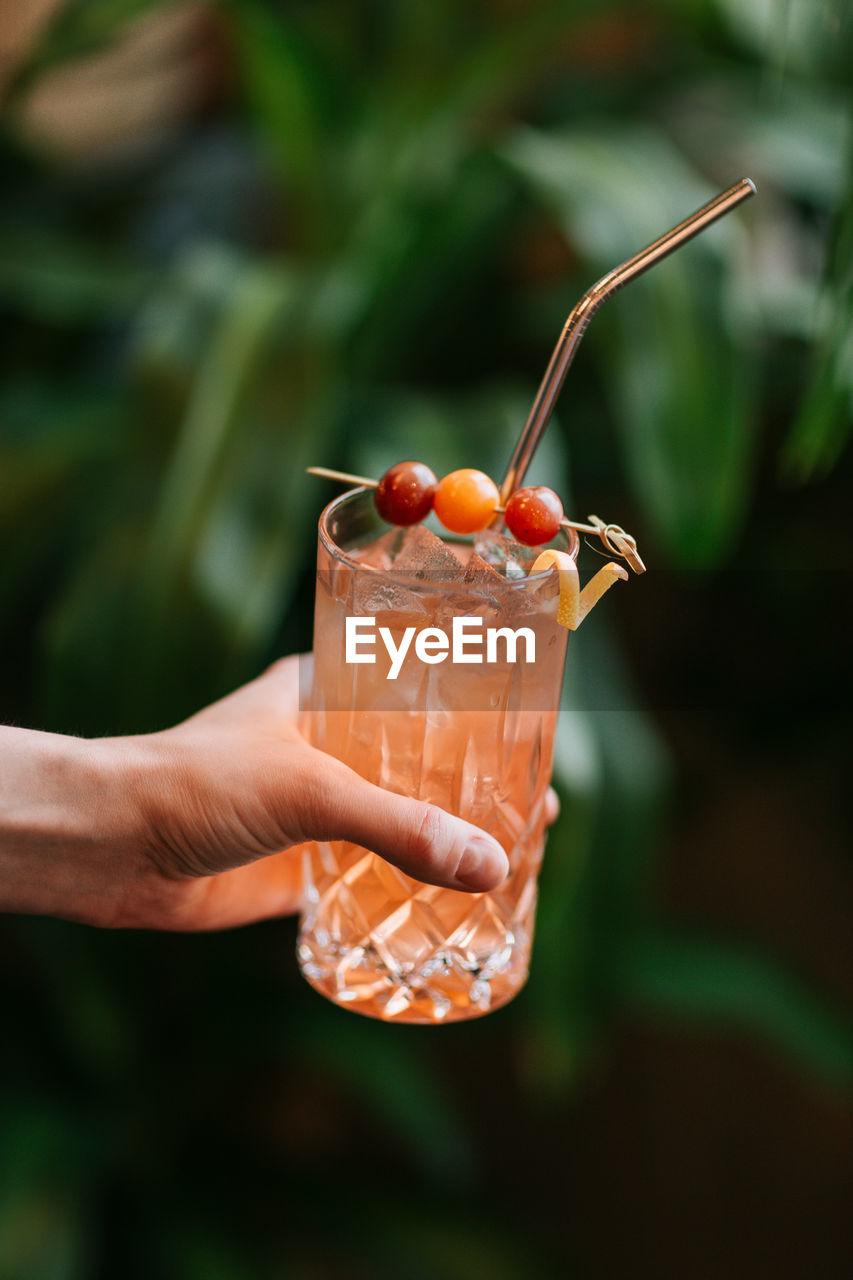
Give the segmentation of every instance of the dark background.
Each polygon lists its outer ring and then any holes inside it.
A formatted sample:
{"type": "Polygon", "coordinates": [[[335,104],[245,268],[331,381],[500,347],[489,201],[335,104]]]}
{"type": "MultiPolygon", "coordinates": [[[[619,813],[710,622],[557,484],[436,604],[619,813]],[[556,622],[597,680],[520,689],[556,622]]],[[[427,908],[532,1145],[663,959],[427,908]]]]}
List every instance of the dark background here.
{"type": "Polygon", "coordinates": [[[435,1030],[377,1025],[328,1006],[297,976],[292,919],[207,937],[105,933],[56,921],[7,917],[0,930],[3,995],[0,1115],[0,1274],[5,1280],[445,1278],[839,1276],[851,1275],[853,997],[848,729],[851,345],[850,19],[842,0],[531,3],[141,3],[137,0],[44,1],[0,10],[3,196],[0,208],[0,717],[9,722],[92,735],[163,728],[309,640],[315,517],[332,489],[302,474],[310,462],[377,475],[401,457],[501,474],[567,310],[592,281],[745,173],[760,196],[608,303],[587,334],[535,465],[579,518],[593,510],[635,533],[650,572],[614,590],[572,639],[556,763],[564,813],[549,838],[531,982],[513,1006],[480,1022],[435,1030]]]}

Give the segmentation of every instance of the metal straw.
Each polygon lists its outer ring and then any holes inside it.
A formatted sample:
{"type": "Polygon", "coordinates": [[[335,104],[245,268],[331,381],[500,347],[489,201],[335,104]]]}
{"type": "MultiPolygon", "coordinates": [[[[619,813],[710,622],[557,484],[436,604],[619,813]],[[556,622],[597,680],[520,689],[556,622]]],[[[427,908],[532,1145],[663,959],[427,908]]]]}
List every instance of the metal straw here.
{"type": "Polygon", "coordinates": [[[529,417],[516,446],[501,487],[501,503],[505,504],[511,494],[521,483],[552,412],[566,375],[581,339],[594,314],[608,297],[755,193],[755,186],[750,179],[744,178],[706,204],[667,233],[603,277],[586,292],[570,313],[534,401],[529,417]]]}

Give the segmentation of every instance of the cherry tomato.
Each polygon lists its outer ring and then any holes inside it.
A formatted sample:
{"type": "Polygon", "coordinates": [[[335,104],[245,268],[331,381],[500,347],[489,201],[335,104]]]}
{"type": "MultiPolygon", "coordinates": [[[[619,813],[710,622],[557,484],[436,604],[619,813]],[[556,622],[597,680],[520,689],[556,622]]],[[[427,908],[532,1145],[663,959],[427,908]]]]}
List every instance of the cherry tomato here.
{"type": "Polygon", "coordinates": [[[514,491],[506,505],[504,516],[506,526],[519,543],[535,547],[549,541],[558,533],[563,515],[563,506],[557,494],[549,488],[542,486],[529,486],[514,491]]]}
{"type": "Polygon", "coordinates": [[[406,526],[418,523],[428,515],[432,507],[437,485],[437,478],[430,468],[421,462],[405,461],[392,466],[381,478],[374,492],[374,498],[377,511],[384,520],[393,525],[406,526]]]}
{"type": "Polygon", "coordinates": [[[481,471],[466,468],[452,472],[441,480],[435,493],[434,510],[439,519],[448,530],[458,533],[471,533],[485,528],[492,519],[499,501],[499,491],[493,481],[481,471]]]}

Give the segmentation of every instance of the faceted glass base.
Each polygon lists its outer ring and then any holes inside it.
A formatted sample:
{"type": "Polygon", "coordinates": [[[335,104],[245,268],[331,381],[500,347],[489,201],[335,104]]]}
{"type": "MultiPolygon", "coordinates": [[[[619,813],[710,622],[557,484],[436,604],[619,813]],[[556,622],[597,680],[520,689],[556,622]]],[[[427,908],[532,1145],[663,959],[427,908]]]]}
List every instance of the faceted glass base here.
{"type": "Polygon", "coordinates": [[[536,874],[540,857],[528,858],[496,892],[474,895],[442,889],[413,880],[377,856],[353,845],[340,843],[310,845],[306,852],[307,905],[298,943],[298,958],[305,977],[320,992],[344,1008],[386,1021],[434,1024],[478,1017],[507,1003],[522,988],[528,973],[536,895],[536,874]]]}

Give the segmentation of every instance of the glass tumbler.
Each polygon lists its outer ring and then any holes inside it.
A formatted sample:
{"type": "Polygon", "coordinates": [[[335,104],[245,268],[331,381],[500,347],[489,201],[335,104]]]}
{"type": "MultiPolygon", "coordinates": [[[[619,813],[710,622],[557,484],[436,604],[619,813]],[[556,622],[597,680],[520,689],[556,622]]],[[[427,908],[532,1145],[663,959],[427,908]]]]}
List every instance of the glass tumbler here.
{"type": "MultiPolygon", "coordinates": [[[[438,805],[487,831],[502,844],[511,865],[507,879],[494,891],[472,894],[419,883],[367,849],[342,841],[312,843],[303,848],[305,901],[298,941],[299,964],[309,984],[343,1007],[387,1021],[432,1024],[476,1017],[502,1006],[520,990],[528,974],[540,866],[544,842],[544,807],[549,783],[568,632],[556,623],[557,593],[555,573],[503,578],[476,559],[452,572],[427,563],[405,572],[364,562],[361,550],[378,538],[395,536],[376,514],[370,489],[357,489],[334,500],[320,515],[312,687],[304,709],[309,740],[378,786],[438,805]],[[377,637],[387,627],[397,647],[406,628],[439,628],[450,637],[456,617],[481,620],[464,624],[468,636],[498,632],[492,652],[484,638],[479,663],[470,659],[477,645],[466,644],[467,660],[419,661],[411,646],[395,680],[389,677],[390,659],[377,637]],[[376,663],[346,661],[346,618],[374,619],[376,663]],[[515,650],[500,629],[519,630],[515,650]],[[533,661],[524,630],[535,637],[533,661]]],[[[550,545],[577,556],[575,531],[562,531],[550,545]]],[[[459,539],[453,549],[464,558],[471,553],[459,539]]]]}

